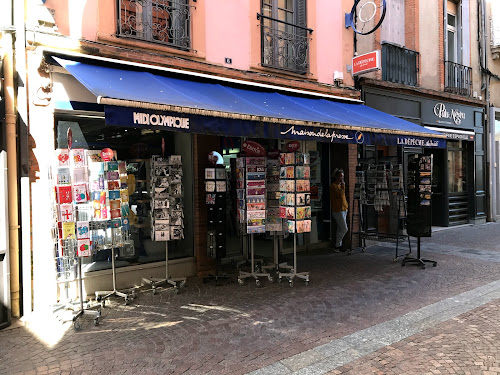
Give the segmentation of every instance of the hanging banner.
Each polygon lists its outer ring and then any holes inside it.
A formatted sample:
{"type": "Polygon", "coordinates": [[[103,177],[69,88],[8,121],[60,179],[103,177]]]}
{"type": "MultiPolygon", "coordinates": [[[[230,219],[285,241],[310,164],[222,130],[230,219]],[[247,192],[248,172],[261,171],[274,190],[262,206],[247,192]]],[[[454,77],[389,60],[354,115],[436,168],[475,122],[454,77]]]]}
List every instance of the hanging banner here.
{"type": "Polygon", "coordinates": [[[300,141],[311,141],[335,143],[344,143],[374,145],[421,147],[435,148],[446,148],[446,140],[442,138],[434,138],[422,136],[412,136],[339,129],[332,127],[323,127],[292,125],[252,121],[196,115],[191,115],[125,107],[111,106],[105,106],[105,117],[106,125],[167,130],[191,133],[238,137],[245,137],[269,139],[286,139],[300,141]]]}

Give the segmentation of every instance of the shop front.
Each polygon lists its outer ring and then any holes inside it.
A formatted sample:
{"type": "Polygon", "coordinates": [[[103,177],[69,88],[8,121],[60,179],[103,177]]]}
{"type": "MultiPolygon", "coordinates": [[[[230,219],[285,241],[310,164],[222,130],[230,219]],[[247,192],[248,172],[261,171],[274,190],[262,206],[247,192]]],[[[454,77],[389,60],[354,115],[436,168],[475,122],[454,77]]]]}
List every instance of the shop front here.
{"type": "Polygon", "coordinates": [[[439,98],[429,98],[389,91],[367,86],[363,88],[363,97],[369,106],[420,125],[427,129],[437,131],[445,135],[447,139],[446,149],[434,150],[407,144],[401,150],[393,150],[391,155],[407,165],[408,156],[416,152],[433,155],[432,217],[433,225],[438,226],[450,226],[471,223],[480,223],[486,221],[485,165],[486,167],[483,115],[483,107],[453,102],[439,98]]]}
{"type": "MultiPolygon", "coordinates": [[[[210,204],[223,196],[223,214],[224,240],[223,253],[226,258],[246,256],[248,241],[241,229],[238,177],[239,157],[252,155],[248,148],[249,140],[263,149],[269,166],[274,153],[278,167],[281,153],[304,155],[298,170],[307,172],[307,186],[297,183],[309,205],[293,212],[306,213],[292,237],[283,225],[279,238],[281,251],[287,253],[296,244],[301,250],[328,245],[331,237],[328,189],[333,168],[344,168],[348,179],[354,183],[358,145],[382,145],[386,147],[412,146],[428,149],[443,149],[447,143],[441,134],[364,106],[358,101],[329,100],[313,95],[284,94],[262,87],[251,87],[214,81],[204,77],[183,76],[177,72],[164,72],[149,68],[127,67],[116,62],[46,55],[53,69],[54,91],[53,124],[44,121],[37,124],[40,128],[32,132],[37,143],[47,141],[53,133],[52,147],[44,145],[46,153],[37,155],[42,177],[33,188],[33,215],[48,209],[55,215],[33,223],[33,242],[48,248],[34,255],[35,300],[45,297],[60,298],[62,291],[42,294],[42,285],[52,290],[50,278],[60,285],[75,275],[63,265],[60,239],[63,227],[79,230],[78,221],[96,221],[96,206],[101,220],[116,220],[127,236],[115,258],[118,288],[141,285],[142,278],[164,276],[167,241],[171,275],[178,276],[202,275],[213,267],[215,255],[209,252],[210,204]],[[165,180],[165,186],[161,181],[163,163],[179,181],[165,180]],[[73,221],[61,215],[62,204],[73,204],[73,221]],[[82,191],[73,184],[62,190],[64,180],[82,179],[82,191]],[[67,202],[61,200],[59,191],[79,191],[67,202]],[[88,202],[90,215],[78,217],[84,206],[77,196],[88,202]],[[61,164],[60,154],[69,159],[69,171],[61,164]],[[212,157],[216,154],[221,157],[214,167],[212,157]],[[104,209],[109,209],[110,218],[101,216],[104,209]],[[76,156],[81,156],[81,164],[75,164],[76,156]],[[50,201],[55,190],[55,207],[50,201]],[[114,190],[125,194],[114,197],[114,190]],[[163,194],[168,194],[169,204],[163,194]],[[96,191],[101,194],[98,202],[96,191]]],[[[97,290],[109,289],[112,251],[105,248],[93,252],[95,240],[91,236],[83,261],[85,293],[90,294],[97,290]]],[[[272,236],[278,231],[262,229],[255,237],[256,255],[267,256],[272,252],[272,236]]],[[[257,212],[248,222],[257,223],[261,218],[257,212]]],[[[261,175],[257,162],[253,178],[261,175]]],[[[263,202],[252,203],[256,208],[270,198],[264,198],[263,202]]],[[[262,188],[255,185],[254,192],[262,188]]]]}

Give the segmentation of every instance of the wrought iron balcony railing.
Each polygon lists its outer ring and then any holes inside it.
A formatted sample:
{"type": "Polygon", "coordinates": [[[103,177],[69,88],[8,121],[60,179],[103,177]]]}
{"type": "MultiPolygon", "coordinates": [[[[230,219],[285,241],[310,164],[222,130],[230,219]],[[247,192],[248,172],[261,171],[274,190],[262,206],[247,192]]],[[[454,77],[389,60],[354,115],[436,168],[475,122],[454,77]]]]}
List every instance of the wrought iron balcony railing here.
{"type": "Polygon", "coordinates": [[[382,45],[382,80],[412,86],[419,86],[419,53],[401,46],[385,42],[382,45]]]}
{"type": "Polygon", "coordinates": [[[309,68],[309,59],[308,55],[310,38],[306,35],[314,30],[287,22],[258,14],[257,17],[261,22],[261,62],[263,66],[289,71],[300,74],[304,74],[308,72],[309,68]]]}
{"type": "Polygon", "coordinates": [[[177,0],[173,1],[161,0],[118,0],[118,12],[119,16],[118,23],[118,36],[139,39],[164,44],[178,48],[187,50],[191,49],[191,27],[190,6],[187,0],[177,0]]]}
{"type": "Polygon", "coordinates": [[[449,61],[445,61],[445,91],[457,94],[464,96],[471,96],[472,92],[472,68],[453,62],[449,61]]]}

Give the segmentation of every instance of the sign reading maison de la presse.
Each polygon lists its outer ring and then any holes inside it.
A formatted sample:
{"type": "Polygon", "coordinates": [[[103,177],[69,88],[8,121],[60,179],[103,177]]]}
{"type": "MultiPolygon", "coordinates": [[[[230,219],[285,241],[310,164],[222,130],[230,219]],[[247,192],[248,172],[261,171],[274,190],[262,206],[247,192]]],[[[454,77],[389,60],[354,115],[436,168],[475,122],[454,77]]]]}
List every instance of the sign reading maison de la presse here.
{"type": "Polygon", "coordinates": [[[304,141],[313,141],[335,143],[352,143],[372,145],[415,146],[445,148],[445,139],[411,136],[406,136],[330,128],[325,127],[303,126],[284,124],[271,124],[251,121],[220,118],[198,115],[190,115],[115,106],[105,106],[105,114],[106,124],[116,126],[141,127],[169,130],[192,133],[242,137],[285,139],[304,141]]]}

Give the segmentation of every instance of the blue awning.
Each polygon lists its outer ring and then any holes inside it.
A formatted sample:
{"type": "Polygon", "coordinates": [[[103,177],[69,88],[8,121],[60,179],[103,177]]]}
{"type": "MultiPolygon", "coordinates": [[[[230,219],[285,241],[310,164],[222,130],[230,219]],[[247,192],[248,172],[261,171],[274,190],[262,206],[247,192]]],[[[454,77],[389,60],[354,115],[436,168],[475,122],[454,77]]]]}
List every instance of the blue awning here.
{"type": "Polygon", "coordinates": [[[445,136],[437,132],[373,109],[362,104],[286,95],[277,92],[259,91],[216,83],[195,81],[164,76],[146,71],[141,71],[96,65],[54,57],[56,61],[97,97],[97,103],[105,105],[106,124],[123,126],[164,128],[179,131],[231,136],[264,137],[332,142],[433,147],[445,148],[445,136]]]}

